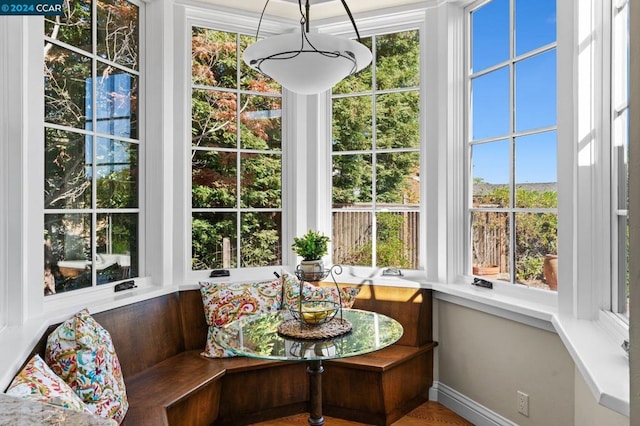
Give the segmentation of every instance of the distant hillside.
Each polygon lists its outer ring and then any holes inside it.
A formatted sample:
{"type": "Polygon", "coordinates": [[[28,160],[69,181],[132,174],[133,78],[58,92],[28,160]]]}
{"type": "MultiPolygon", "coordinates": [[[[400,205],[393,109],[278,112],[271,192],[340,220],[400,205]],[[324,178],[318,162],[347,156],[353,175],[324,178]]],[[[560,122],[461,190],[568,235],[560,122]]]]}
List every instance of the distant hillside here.
{"type": "MultiPolygon", "coordinates": [[[[522,189],[530,191],[543,192],[557,192],[557,182],[550,182],[546,183],[527,183],[515,185],[517,189],[522,189]]],[[[507,188],[509,184],[500,184],[482,183],[474,184],[473,189],[473,196],[480,196],[489,194],[498,189],[507,188]]]]}

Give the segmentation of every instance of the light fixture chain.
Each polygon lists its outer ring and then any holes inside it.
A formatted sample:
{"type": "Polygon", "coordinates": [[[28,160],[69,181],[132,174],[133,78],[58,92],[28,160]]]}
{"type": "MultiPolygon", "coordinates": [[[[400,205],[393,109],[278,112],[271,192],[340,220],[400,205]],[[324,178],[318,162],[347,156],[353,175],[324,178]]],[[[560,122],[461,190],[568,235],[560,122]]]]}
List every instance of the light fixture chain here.
{"type": "Polygon", "coordinates": [[[352,14],[345,0],[341,0],[341,4],[342,3],[353,26],[357,36],[359,42],[362,43],[359,32],[352,14]]]}
{"type": "Polygon", "coordinates": [[[261,25],[265,11],[269,3],[269,0],[266,0],[265,5],[260,16],[259,23],[257,29],[255,38],[257,42],[259,35],[259,33],[261,25]]]}

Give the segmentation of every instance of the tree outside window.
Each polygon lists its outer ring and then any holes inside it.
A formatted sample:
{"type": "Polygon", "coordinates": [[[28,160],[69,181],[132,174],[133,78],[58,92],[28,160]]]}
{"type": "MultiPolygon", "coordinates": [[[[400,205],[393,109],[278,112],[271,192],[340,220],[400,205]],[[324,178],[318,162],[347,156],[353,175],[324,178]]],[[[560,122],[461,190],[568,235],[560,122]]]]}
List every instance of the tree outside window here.
{"type": "Polygon", "coordinates": [[[138,276],[139,184],[138,178],[140,137],[139,132],[139,27],[140,11],[138,6],[126,0],[107,0],[87,1],[75,0],[64,3],[64,15],[45,17],[44,29],[45,169],[44,196],[45,215],[44,242],[44,291],[46,295],[111,283],[138,276]]]}
{"type": "Polygon", "coordinates": [[[280,86],[272,80],[246,66],[241,59],[242,51],[255,40],[250,36],[204,28],[194,27],[192,33],[192,129],[191,150],[192,172],[192,270],[221,268],[257,267],[281,264],[282,214],[282,99],[280,86]]]}
{"type": "Polygon", "coordinates": [[[420,142],[419,107],[420,102],[419,33],[416,29],[392,34],[377,35],[364,39],[363,43],[372,49],[373,59],[371,66],[337,84],[334,88],[332,99],[332,171],[333,263],[367,266],[387,266],[418,269],[419,244],[420,163],[419,146],[420,142]]]}

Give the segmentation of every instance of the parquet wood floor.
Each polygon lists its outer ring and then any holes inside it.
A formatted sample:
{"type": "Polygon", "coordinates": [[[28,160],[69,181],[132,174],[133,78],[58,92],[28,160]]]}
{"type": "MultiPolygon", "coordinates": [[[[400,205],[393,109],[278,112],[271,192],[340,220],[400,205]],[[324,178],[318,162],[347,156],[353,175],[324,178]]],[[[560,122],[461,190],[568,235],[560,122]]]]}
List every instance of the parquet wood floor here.
{"type": "MultiPolygon", "coordinates": [[[[402,418],[392,424],[392,426],[472,426],[474,425],[467,421],[438,402],[428,401],[415,409],[402,418]]],[[[296,415],[278,419],[257,423],[251,426],[308,426],[307,422],[308,414],[304,413],[296,415]]],[[[362,423],[355,422],[339,419],[329,417],[325,417],[325,426],[369,426],[362,423]]]]}

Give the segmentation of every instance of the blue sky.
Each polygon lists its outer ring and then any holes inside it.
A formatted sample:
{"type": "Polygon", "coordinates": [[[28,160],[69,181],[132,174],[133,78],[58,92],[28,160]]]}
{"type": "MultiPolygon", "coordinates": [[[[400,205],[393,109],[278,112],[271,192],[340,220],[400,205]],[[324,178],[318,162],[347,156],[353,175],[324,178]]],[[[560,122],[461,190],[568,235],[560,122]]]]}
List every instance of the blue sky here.
{"type": "MultiPolygon", "coordinates": [[[[510,98],[510,68],[506,65],[472,80],[472,140],[507,137],[497,141],[475,146],[472,151],[473,161],[473,178],[480,178],[489,183],[509,183],[510,163],[510,143],[508,137],[512,118],[509,113],[510,98]]],[[[556,51],[554,49],[516,62],[514,69],[514,111],[513,124],[516,132],[527,132],[556,125],[556,51]]],[[[494,0],[473,13],[472,38],[473,57],[471,63],[474,74],[503,63],[509,59],[509,0],[494,0]]],[[[516,58],[555,41],[556,37],[556,25],[555,0],[515,0],[515,31],[514,48],[516,58]]],[[[519,137],[515,141],[515,183],[557,182],[556,131],[542,133],[519,137]]]]}

